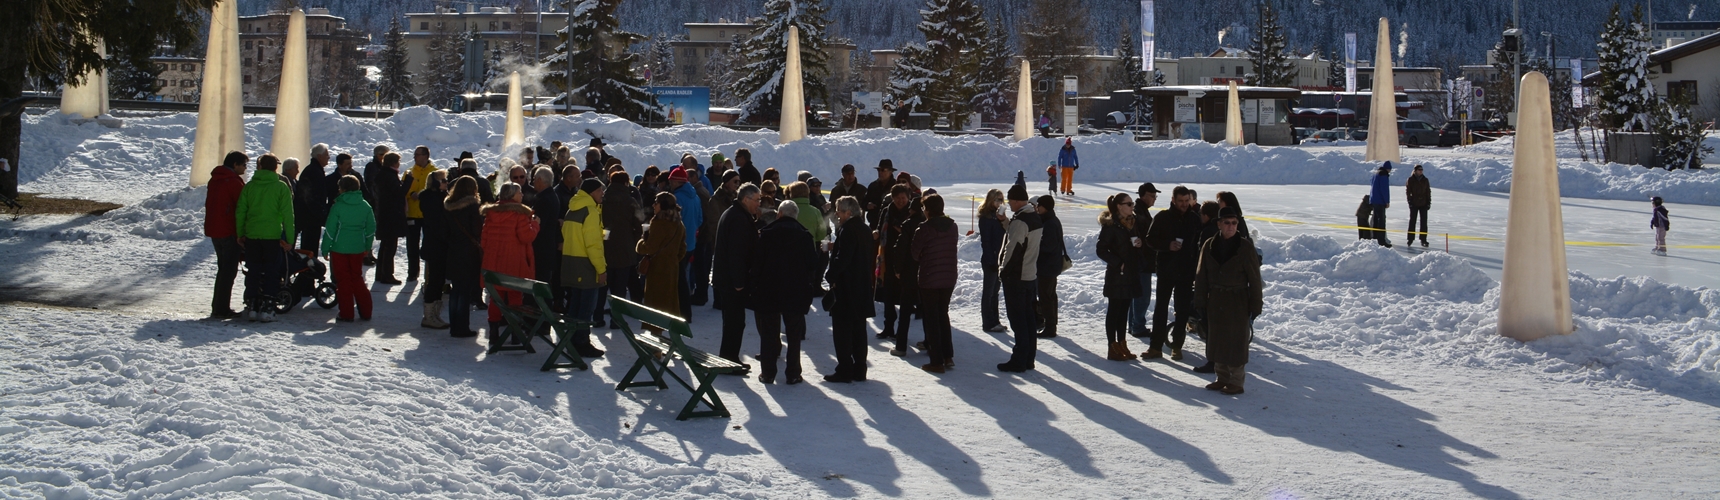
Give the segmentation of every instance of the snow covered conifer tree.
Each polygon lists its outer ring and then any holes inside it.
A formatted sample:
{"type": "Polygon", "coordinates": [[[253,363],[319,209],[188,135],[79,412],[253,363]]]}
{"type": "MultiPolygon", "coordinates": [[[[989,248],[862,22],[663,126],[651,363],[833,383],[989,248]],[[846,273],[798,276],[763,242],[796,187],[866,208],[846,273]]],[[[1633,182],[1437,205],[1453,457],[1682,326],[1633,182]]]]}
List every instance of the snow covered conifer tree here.
{"type": "Polygon", "coordinates": [[[680,81],[677,76],[674,49],[670,42],[680,39],[680,34],[673,38],[659,32],[652,40],[649,48],[651,71],[652,69],[651,83],[657,85],[673,85],[680,81]]]}
{"type": "Polygon", "coordinates": [[[619,29],[619,21],[615,13],[621,0],[570,0],[565,3],[573,14],[572,25],[556,33],[562,43],[555,48],[555,53],[544,59],[546,83],[563,91],[567,91],[569,66],[571,60],[573,94],[578,100],[600,112],[632,119],[646,119],[648,113],[657,113],[653,97],[644,89],[645,81],[634,69],[640,55],[625,51],[631,46],[644,40],[643,36],[619,29]]]}
{"type": "Polygon", "coordinates": [[[1662,166],[1669,170],[1692,168],[1701,168],[1706,156],[1713,153],[1713,148],[1704,145],[1705,133],[1704,124],[1693,119],[1688,98],[1657,98],[1652,110],[1653,132],[1657,135],[1655,152],[1662,166]]]}
{"type": "Polygon", "coordinates": [[[433,34],[427,46],[429,58],[423,64],[424,74],[434,76],[425,80],[426,92],[421,102],[437,108],[453,108],[453,103],[465,90],[466,85],[464,68],[466,47],[470,39],[467,31],[456,29],[444,29],[433,34]]]}
{"type": "Polygon", "coordinates": [[[1278,23],[1278,16],[1269,2],[1262,2],[1259,9],[1258,18],[1247,54],[1255,70],[1245,77],[1246,84],[1253,86],[1276,87],[1293,87],[1298,73],[1293,61],[1290,60],[1288,44],[1282,28],[1278,23]]]}
{"type": "Polygon", "coordinates": [[[1341,52],[1335,50],[1328,52],[1329,61],[1327,86],[1332,88],[1341,89],[1345,88],[1347,80],[1346,73],[1347,67],[1341,52]]]}
{"type": "Polygon", "coordinates": [[[1048,111],[1055,121],[1062,115],[1062,76],[1084,74],[1086,67],[1078,48],[1092,44],[1088,11],[1081,4],[1058,0],[1033,0],[1026,18],[1016,22],[1024,57],[1031,62],[1032,80],[1052,82],[1044,92],[1034,92],[1034,97],[1043,111],[1048,111]]]}
{"type": "Polygon", "coordinates": [[[1632,20],[1626,21],[1621,15],[1619,6],[1615,5],[1604,27],[1597,48],[1601,83],[1597,100],[1603,123],[1621,130],[1641,132],[1650,130],[1649,116],[1655,104],[1654,89],[1648,75],[1648,58],[1652,48],[1649,34],[1643,19],[1643,11],[1640,5],[1635,9],[1632,20]]]}
{"type": "Polygon", "coordinates": [[[408,56],[406,51],[405,36],[401,29],[400,22],[396,19],[390,22],[390,28],[385,38],[385,46],[379,55],[382,60],[381,74],[379,89],[380,97],[383,101],[400,103],[404,105],[416,104],[417,98],[413,95],[410,79],[412,75],[408,70],[408,56]]]}
{"type": "MultiPolygon", "coordinates": [[[[805,102],[828,100],[828,90],[824,83],[828,68],[824,49],[825,29],[830,23],[823,16],[826,10],[820,0],[767,0],[764,5],[765,24],[756,26],[739,46],[739,54],[730,54],[744,62],[737,79],[731,81],[729,90],[740,99],[741,114],[738,120],[745,123],[777,123],[780,119],[789,25],[798,27],[805,102]]],[[[808,113],[808,125],[825,123],[814,113],[808,113]]]]}
{"type": "Polygon", "coordinates": [[[933,119],[946,118],[953,128],[960,129],[968,117],[969,105],[976,92],[973,81],[980,65],[975,48],[986,40],[987,24],[974,0],[928,0],[920,13],[922,20],[917,26],[925,38],[924,45],[911,43],[902,49],[903,57],[892,74],[890,88],[899,100],[907,101],[917,111],[930,113],[933,119]]]}
{"type": "Polygon", "coordinates": [[[971,100],[970,109],[981,114],[982,121],[1009,122],[1013,120],[1013,98],[1018,78],[1018,68],[1009,49],[1008,39],[1001,22],[991,22],[988,27],[986,40],[974,48],[977,65],[974,81],[975,94],[971,100]]]}

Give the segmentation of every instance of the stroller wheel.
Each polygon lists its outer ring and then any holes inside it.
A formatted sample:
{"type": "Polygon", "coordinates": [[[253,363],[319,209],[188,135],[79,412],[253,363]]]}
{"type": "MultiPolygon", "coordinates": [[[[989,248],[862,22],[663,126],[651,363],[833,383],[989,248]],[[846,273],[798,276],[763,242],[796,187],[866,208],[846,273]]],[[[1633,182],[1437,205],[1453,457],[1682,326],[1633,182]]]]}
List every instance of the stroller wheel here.
{"type": "Polygon", "coordinates": [[[336,295],[336,287],[331,283],[322,283],[316,288],[314,297],[317,305],[325,309],[331,309],[337,306],[336,295]]]}
{"type": "Polygon", "coordinates": [[[295,295],[289,290],[284,289],[276,293],[273,304],[277,314],[283,314],[291,312],[298,305],[299,297],[295,295]]]}

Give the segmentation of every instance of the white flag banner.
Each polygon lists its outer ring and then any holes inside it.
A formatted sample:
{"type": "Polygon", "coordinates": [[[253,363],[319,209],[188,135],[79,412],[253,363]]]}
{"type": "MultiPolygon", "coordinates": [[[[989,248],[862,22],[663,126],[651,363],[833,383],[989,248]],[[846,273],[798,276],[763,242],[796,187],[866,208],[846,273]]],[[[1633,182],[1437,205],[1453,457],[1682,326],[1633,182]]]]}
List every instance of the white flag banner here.
{"type": "Polygon", "coordinates": [[[1584,74],[1582,67],[1582,58],[1572,58],[1570,61],[1570,71],[1572,83],[1571,87],[1572,93],[1573,107],[1578,108],[1583,108],[1583,93],[1582,82],[1584,74]]]}
{"type": "Polygon", "coordinates": [[[1354,32],[1345,33],[1345,92],[1350,93],[1356,92],[1357,81],[1356,62],[1356,52],[1357,38],[1354,32]]]}
{"type": "Polygon", "coordinates": [[[1141,33],[1142,49],[1141,53],[1142,61],[1142,70],[1150,74],[1154,69],[1155,48],[1154,5],[1153,0],[1142,0],[1142,23],[1141,33]]]}

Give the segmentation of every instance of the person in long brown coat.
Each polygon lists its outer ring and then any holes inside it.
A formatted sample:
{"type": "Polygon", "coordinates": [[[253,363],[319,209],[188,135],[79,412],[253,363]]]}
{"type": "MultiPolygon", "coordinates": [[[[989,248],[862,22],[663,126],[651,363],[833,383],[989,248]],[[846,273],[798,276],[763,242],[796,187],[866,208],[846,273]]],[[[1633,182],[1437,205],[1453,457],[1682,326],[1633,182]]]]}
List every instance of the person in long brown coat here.
{"type": "Polygon", "coordinates": [[[1263,310],[1263,284],[1261,276],[1259,255],[1251,239],[1237,230],[1240,213],[1236,208],[1226,207],[1219,214],[1219,234],[1202,245],[1194,287],[1194,304],[1197,311],[1201,311],[1207,321],[1208,356],[1215,364],[1217,380],[1205,388],[1231,395],[1243,393],[1244,370],[1252,337],[1252,322],[1263,310]]]}
{"type": "Polygon", "coordinates": [[[673,194],[666,192],[658,192],[653,204],[654,216],[649,227],[635,249],[642,259],[641,268],[645,275],[645,306],[671,314],[677,314],[680,310],[680,263],[685,256],[686,250],[685,230],[680,220],[680,208],[673,194]]]}

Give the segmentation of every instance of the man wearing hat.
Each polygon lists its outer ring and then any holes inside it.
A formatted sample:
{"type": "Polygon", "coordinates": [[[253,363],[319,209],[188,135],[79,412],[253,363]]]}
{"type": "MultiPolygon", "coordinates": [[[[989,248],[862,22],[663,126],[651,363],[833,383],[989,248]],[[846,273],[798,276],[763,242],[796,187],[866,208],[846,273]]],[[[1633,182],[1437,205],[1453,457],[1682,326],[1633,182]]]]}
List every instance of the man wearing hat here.
{"type": "Polygon", "coordinates": [[[1132,237],[1132,244],[1137,252],[1140,285],[1143,293],[1133,299],[1129,316],[1130,332],[1134,337],[1141,338],[1148,337],[1151,331],[1147,322],[1148,315],[1152,313],[1151,304],[1153,293],[1152,281],[1156,268],[1157,255],[1153,248],[1146,243],[1153,220],[1148,211],[1156,202],[1159,191],[1151,182],[1140,184],[1137,190],[1135,221],[1132,237]]]}
{"type": "Polygon", "coordinates": [[[1199,256],[1199,236],[1202,225],[1194,192],[1183,186],[1173,188],[1173,199],[1170,208],[1155,215],[1146,243],[1154,250],[1157,259],[1155,270],[1157,275],[1156,300],[1149,350],[1139,357],[1144,360],[1163,358],[1163,349],[1168,343],[1172,360],[1181,360],[1187,320],[1193,311],[1188,303],[1199,256]],[[1169,316],[1172,305],[1175,309],[1175,317],[1169,316]]]}
{"type": "Polygon", "coordinates": [[[1010,328],[1015,333],[1015,341],[1010,360],[998,365],[998,370],[1006,372],[1024,372],[1035,368],[1037,325],[1035,298],[1038,254],[1041,246],[1042,226],[1040,217],[1028,202],[1028,191],[1022,176],[1018,173],[1017,183],[1011,186],[1007,194],[1008,203],[1014,215],[1008,225],[999,257],[1000,269],[1000,280],[1004,293],[1005,305],[1010,328]]]}
{"type": "Polygon", "coordinates": [[[1204,243],[1194,285],[1194,305],[1204,318],[1207,330],[1207,356],[1215,365],[1217,380],[1205,388],[1229,395],[1242,394],[1253,320],[1263,311],[1263,283],[1260,273],[1260,261],[1253,242],[1239,230],[1240,210],[1235,207],[1225,207],[1219,211],[1218,235],[1204,243]]]}
{"type": "Polygon", "coordinates": [[[1392,247],[1386,231],[1386,211],[1390,203],[1390,180],[1389,176],[1392,169],[1391,161],[1386,161],[1382,166],[1378,168],[1373,178],[1370,199],[1372,210],[1371,224],[1373,231],[1373,235],[1381,246],[1392,247]]]}
{"type": "Polygon", "coordinates": [[[896,182],[895,171],[891,159],[882,159],[875,168],[878,174],[878,178],[869,184],[865,189],[864,208],[869,226],[876,228],[879,224],[879,217],[887,204],[890,191],[896,182]]]}

